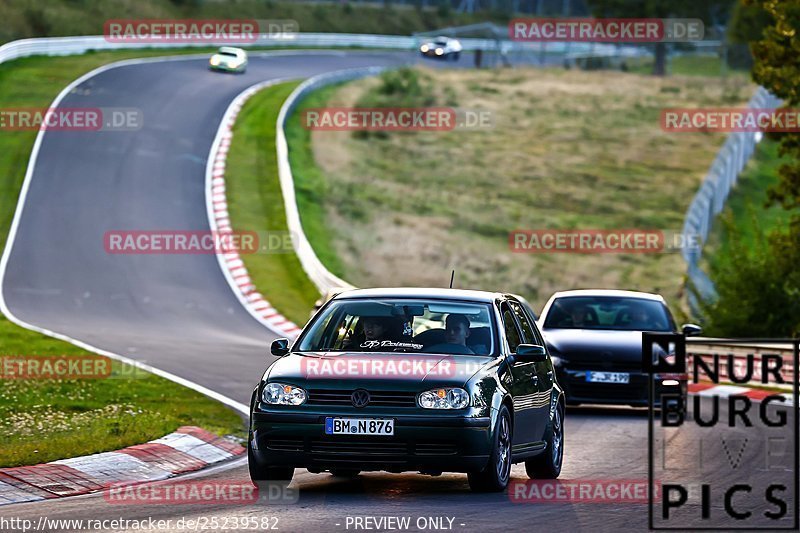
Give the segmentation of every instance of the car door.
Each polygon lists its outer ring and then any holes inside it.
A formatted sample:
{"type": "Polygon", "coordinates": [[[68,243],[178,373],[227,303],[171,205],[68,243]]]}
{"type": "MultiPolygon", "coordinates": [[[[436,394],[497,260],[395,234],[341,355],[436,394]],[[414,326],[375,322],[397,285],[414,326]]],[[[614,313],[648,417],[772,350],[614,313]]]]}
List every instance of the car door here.
{"type": "MultiPolygon", "coordinates": [[[[550,401],[554,380],[552,367],[549,359],[541,362],[532,363],[536,379],[531,378],[536,384],[537,388],[535,401],[531,402],[532,406],[532,441],[538,441],[542,439],[548,423],[550,414],[550,401]]],[[[520,303],[514,300],[509,300],[508,304],[514,314],[520,329],[522,342],[544,346],[544,342],[533,321],[520,303]]]]}
{"type": "Polygon", "coordinates": [[[538,378],[534,364],[530,362],[522,362],[513,357],[516,353],[517,346],[522,343],[522,335],[514,313],[507,302],[503,302],[500,308],[504,331],[509,353],[511,357],[510,370],[513,380],[510,387],[514,408],[513,446],[524,445],[536,441],[537,430],[536,414],[533,407],[539,393],[538,378]]]}

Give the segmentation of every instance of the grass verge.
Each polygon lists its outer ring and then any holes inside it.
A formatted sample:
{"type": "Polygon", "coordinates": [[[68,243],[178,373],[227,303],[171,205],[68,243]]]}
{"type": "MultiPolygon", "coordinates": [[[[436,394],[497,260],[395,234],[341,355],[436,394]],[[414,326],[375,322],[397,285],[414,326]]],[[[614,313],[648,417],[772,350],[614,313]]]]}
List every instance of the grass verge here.
{"type": "MultiPolygon", "coordinates": [[[[243,108],[234,126],[233,137],[226,164],[226,183],[227,199],[232,226],[238,231],[287,232],[287,227],[281,189],[277,171],[277,159],[275,147],[276,122],[282,103],[300,82],[289,82],[270,87],[250,98],[243,108]]],[[[296,255],[292,252],[284,253],[267,253],[243,254],[242,258],[252,280],[273,306],[289,319],[301,326],[308,320],[309,312],[319,295],[317,289],[307,277],[296,255]]]]}
{"type": "MultiPolygon", "coordinates": [[[[113,362],[113,379],[71,380],[28,380],[0,379],[0,467],[24,465],[112,450],[160,437],[182,425],[197,425],[220,434],[243,434],[243,424],[238,414],[196,392],[151,374],[134,374],[133,367],[113,362]]],[[[122,59],[180,53],[196,53],[198,50],[162,51],[153,50],[89,54],[56,58],[36,57],[0,64],[0,108],[29,107],[46,108],[63,88],[81,75],[99,66],[122,59]]],[[[36,132],[26,131],[2,131],[0,135],[0,242],[5,242],[13,216],[36,132]]],[[[88,353],[72,345],[19,327],[0,315],[0,355],[26,356],[49,355],[81,356],[88,353]]]]}
{"type": "Polygon", "coordinates": [[[721,265],[730,261],[730,240],[732,234],[744,240],[746,247],[752,249],[756,238],[760,235],[767,234],[778,227],[788,225],[791,213],[776,205],[766,208],[767,190],[778,183],[778,168],[784,161],[778,156],[778,143],[766,140],[758,144],[753,157],[739,177],[736,185],[729,196],[725,209],[714,224],[704,251],[704,256],[715,265],[721,265]]]}

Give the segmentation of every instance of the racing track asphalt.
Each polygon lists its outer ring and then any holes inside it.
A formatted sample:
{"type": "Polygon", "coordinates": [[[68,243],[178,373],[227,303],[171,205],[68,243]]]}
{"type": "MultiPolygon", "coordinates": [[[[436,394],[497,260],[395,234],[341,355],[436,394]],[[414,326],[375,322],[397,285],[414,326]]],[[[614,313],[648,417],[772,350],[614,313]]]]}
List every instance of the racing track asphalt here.
{"type": "MultiPolygon", "coordinates": [[[[224,75],[208,72],[204,58],[144,63],[107,70],[85,81],[63,99],[62,107],[136,107],[144,112],[144,128],[135,132],[50,132],[43,139],[2,288],[7,307],[21,320],[153,365],[247,404],[254,383],[269,362],[268,345],[275,336],[252,318],[233,295],[213,255],[107,255],[103,247],[103,233],[115,229],[208,229],[205,196],[205,162],[221,117],[233,97],[255,82],[277,78],[303,78],[326,71],[359,66],[401,64],[411,57],[394,53],[307,53],[300,55],[252,57],[247,75],[224,75]]],[[[470,494],[464,475],[445,474],[439,477],[369,473],[350,481],[298,470],[292,486],[300,491],[299,503],[264,506],[196,505],[112,505],[99,494],[3,507],[2,516],[23,518],[172,519],[174,532],[178,518],[276,517],[281,531],[346,531],[346,516],[411,516],[451,517],[455,531],[527,531],[546,529],[577,531],[644,530],[647,526],[647,506],[641,503],[581,504],[512,504],[508,494],[470,494]]],[[[647,479],[647,417],[641,410],[580,408],[568,411],[566,458],[562,479],[647,479]]],[[[670,442],[681,444],[672,459],[681,471],[696,471],[695,431],[690,426],[670,435],[670,442]]],[[[247,480],[247,467],[239,464],[198,474],[204,480],[247,480]]],[[[701,479],[721,481],[731,474],[704,472],[701,479]]],[[[526,480],[524,467],[514,466],[513,479],[526,480]]],[[[764,455],[763,443],[747,450],[757,458],[764,455]]],[[[768,479],[771,472],[757,467],[753,478],[768,479]]]]}

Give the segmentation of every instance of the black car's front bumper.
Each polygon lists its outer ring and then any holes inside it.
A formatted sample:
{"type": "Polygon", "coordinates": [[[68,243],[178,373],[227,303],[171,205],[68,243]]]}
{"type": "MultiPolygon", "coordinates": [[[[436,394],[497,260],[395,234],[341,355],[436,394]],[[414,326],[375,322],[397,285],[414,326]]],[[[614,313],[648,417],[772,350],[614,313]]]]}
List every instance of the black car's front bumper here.
{"type": "Polygon", "coordinates": [[[311,470],[354,469],[365,471],[384,470],[392,472],[415,471],[442,472],[446,471],[465,472],[483,469],[488,462],[491,446],[491,421],[489,417],[443,415],[439,416],[405,415],[372,412],[339,414],[305,413],[277,410],[255,411],[251,421],[251,458],[260,467],[285,467],[306,468],[311,470]],[[325,416],[337,416],[357,418],[394,418],[395,428],[393,436],[357,436],[325,434],[325,416]]]}
{"type": "MultiPolygon", "coordinates": [[[[614,383],[596,383],[588,382],[586,377],[589,370],[570,366],[558,366],[556,370],[558,383],[564,389],[567,402],[574,404],[583,403],[628,405],[646,408],[649,404],[649,374],[627,370],[618,370],[611,368],[602,370],[609,372],[624,372],[629,374],[629,380],[628,384],[614,383]]],[[[661,394],[679,395],[685,398],[687,393],[687,379],[678,379],[678,385],[664,385],[665,380],[657,377],[654,380],[654,407],[661,407],[661,394]]]]}

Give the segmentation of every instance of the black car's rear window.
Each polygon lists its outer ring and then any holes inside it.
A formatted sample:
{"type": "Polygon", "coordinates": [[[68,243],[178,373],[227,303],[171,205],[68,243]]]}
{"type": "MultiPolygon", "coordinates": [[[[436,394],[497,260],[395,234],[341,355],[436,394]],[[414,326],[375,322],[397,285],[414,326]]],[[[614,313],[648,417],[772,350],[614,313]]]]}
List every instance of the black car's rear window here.
{"type": "Polygon", "coordinates": [[[384,299],[345,299],[331,302],[304,333],[296,349],[300,351],[329,352],[362,351],[492,355],[495,351],[495,340],[494,323],[491,304],[448,300],[433,300],[388,298],[384,299]]]}
{"type": "Polygon", "coordinates": [[[582,297],[572,296],[555,299],[548,312],[544,324],[544,328],[585,329],[606,329],[636,331],[673,331],[674,324],[665,306],[659,301],[631,297],[593,296],[582,297]]]}

